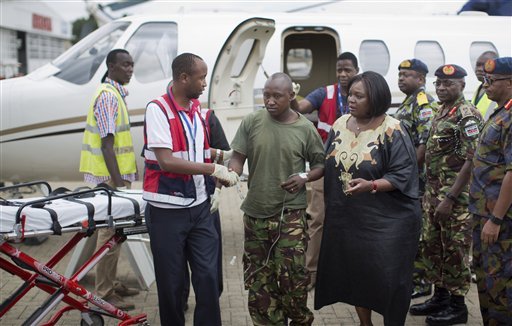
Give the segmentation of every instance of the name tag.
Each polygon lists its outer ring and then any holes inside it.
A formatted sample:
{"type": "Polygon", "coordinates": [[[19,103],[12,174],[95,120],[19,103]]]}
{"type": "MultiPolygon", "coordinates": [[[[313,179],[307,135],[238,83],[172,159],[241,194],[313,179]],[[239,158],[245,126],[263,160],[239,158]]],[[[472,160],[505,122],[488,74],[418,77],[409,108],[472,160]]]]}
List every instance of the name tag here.
{"type": "Polygon", "coordinates": [[[419,114],[420,119],[423,120],[429,119],[431,117],[433,113],[431,108],[424,108],[426,109],[422,109],[419,114]]]}

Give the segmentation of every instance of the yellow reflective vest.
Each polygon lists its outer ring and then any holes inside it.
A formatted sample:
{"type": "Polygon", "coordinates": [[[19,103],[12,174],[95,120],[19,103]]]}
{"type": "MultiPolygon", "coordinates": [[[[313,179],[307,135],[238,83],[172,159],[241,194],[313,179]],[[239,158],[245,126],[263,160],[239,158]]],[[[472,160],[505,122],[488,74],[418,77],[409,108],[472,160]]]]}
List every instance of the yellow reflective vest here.
{"type": "Polygon", "coordinates": [[[482,87],[482,85],[480,85],[476,91],[471,102],[479,111],[484,119],[485,120],[487,120],[490,115],[494,110],[497,106],[496,102],[493,101],[488,98],[484,90],[482,97],[481,95],[478,99],[478,97],[481,91],[482,87]]]}
{"type": "Polygon", "coordinates": [[[94,176],[111,176],[106,165],[101,148],[101,139],[94,111],[94,106],[98,97],[104,91],[112,93],[116,98],[118,102],[118,113],[116,121],[116,133],[114,139],[114,150],[121,175],[131,174],[136,173],[136,166],[135,157],[132,139],[130,131],[130,123],[127,108],[123,98],[117,89],[112,84],[102,83],[96,92],[90,105],[87,117],[82,146],[80,164],[80,172],[88,173],[94,176]]]}

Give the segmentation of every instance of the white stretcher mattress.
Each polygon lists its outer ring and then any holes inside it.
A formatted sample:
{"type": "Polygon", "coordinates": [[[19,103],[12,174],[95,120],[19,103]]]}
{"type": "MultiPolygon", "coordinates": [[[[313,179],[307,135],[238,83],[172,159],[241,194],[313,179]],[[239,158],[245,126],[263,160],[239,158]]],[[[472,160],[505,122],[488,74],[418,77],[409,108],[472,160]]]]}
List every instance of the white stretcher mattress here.
{"type": "MultiPolygon", "coordinates": [[[[55,199],[43,207],[54,210],[57,215],[59,224],[63,227],[69,226],[88,220],[88,213],[85,205],[64,199],[55,199]]],[[[22,211],[21,216],[26,215],[25,226],[25,231],[40,231],[51,230],[52,226],[52,220],[49,212],[44,209],[27,206],[22,211]]],[[[112,196],[111,214],[114,219],[125,219],[134,215],[134,204],[128,199],[115,196],[112,196]]],[[[94,197],[84,198],[76,198],[81,201],[91,203],[95,206],[94,221],[106,221],[108,209],[108,195],[97,192],[94,197]]],[[[19,207],[15,206],[6,206],[0,205],[0,233],[8,233],[14,231],[16,216],[19,207]]],[[[115,192],[117,196],[128,197],[136,200],[139,204],[140,210],[140,214],[143,215],[146,203],[142,198],[142,191],[138,190],[130,190],[126,191],[115,192]]],[[[18,203],[31,201],[43,198],[43,197],[36,198],[18,199],[12,201],[18,203]]]]}

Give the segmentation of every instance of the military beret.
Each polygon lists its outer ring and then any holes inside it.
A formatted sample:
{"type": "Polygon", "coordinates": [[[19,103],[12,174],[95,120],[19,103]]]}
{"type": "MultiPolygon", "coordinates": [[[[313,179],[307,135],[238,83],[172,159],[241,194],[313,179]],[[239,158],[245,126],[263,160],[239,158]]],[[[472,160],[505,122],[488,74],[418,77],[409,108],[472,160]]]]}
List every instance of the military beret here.
{"type": "Polygon", "coordinates": [[[427,65],[420,60],[418,59],[409,59],[401,62],[399,66],[398,65],[398,70],[403,69],[413,70],[422,73],[426,75],[428,73],[428,69],[427,65]]]}
{"type": "Polygon", "coordinates": [[[484,70],[486,73],[493,74],[497,74],[508,75],[512,74],[512,57],[500,57],[502,58],[491,59],[487,60],[484,66],[484,70]]]}
{"type": "Polygon", "coordinates": [[[467,76],[467,73],[464,68],[454,64],[448,64],[446,65],[440,66],[435,72],[435,76],[436,76],[442,79],[458,79],[467,76]]]}

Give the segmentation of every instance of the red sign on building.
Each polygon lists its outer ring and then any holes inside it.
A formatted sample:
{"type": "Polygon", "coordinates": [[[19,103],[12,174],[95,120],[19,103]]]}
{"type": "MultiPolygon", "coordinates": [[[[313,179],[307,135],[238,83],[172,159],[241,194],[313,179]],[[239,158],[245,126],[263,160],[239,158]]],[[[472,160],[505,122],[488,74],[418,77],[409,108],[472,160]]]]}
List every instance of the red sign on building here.
{"type": "Polygon", "coordinates": [[[33,14],[32,17],[32,28],[47,31],[52,31],[52,23],[51,18],[43,16],[37,14],[33,14]]]}

